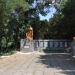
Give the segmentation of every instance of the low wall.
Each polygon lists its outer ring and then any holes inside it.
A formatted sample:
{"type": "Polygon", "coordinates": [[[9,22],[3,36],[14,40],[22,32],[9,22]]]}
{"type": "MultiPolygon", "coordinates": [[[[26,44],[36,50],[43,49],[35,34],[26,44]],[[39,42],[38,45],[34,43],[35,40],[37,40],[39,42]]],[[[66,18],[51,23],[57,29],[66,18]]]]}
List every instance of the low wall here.
{"type": "MultiPolygon", "coordinates": [[[[49,39],[51,40],[33,40],[31,44],[31,41],[29,45],[32,45],[28,47],[30,47],[30,49],[33,48],[34,50],[47,49],[51,49],[49,50],[53,49],[56,50],[63,49],[64,51],[64,49],[69,47],[71,43],[71,41],[69,40],[55,40],[49,39]],[[33,47],[32,48],[32,46],[33,46],[33,47]]],[[[21,39],[21,41],[20,45],[21,49],[23,49],[25,45],[26,40],[25,39],[21,39]]]]}
{"type": "Polygon", "coordinates": [[[64,49],[69,47],[71,43],[71,41],[69,40],[34,40],[34,48],[37,49],[58,49],[56,50],[60,49],[64,49]]]}

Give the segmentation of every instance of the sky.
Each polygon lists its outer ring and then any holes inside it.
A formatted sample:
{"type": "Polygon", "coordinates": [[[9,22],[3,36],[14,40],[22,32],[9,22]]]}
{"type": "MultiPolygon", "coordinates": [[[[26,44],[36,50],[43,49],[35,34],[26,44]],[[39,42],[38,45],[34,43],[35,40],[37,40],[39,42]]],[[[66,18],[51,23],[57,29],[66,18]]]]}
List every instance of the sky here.
{"type": "Polygon", "coordinates": [[[44,16],[39,13],[40,20],[45,20],[49,21],[49,19],[53,17],[53,16],[56,11],[56,10],[53,6],[49,8],[49,11],[46,16],[44,16]]]}
{"type": "MultiPolygon", "coordinates": [[[[39,13],[39,16],[40,20],[45,20],[49,21],[49,19],[53,17],[53,16],[56,11],[57,10],[53,7],[55,6],[51,6],[47,8],[44,8],[44,11],[48,13],[46,14],[48,15],[44,16],[39,13]]],[[[35,0],[33,4],[32,3],[33,8],[36,8],[37,4],[36,5],[36,0],[35,0]]],[[[55,1],[56,0],[54,0],[54,1],[55,1]]]]}

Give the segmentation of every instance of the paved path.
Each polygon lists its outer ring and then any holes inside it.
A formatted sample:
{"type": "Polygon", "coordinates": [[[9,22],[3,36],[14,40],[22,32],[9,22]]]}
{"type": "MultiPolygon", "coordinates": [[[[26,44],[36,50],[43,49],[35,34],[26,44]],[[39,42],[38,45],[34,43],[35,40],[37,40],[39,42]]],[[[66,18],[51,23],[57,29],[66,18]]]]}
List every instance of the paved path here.
{"type": "Polygon", "coordinates": [[[51,54],[47,55],[43,54],[36,54],[38,53],[34,54],[36,53],[28,54],[24,54],[19,53],[15,54],[9,57],[5,58],[0,58],[0,75],[75,75],[75,60],[70,57],[69,55],[61,54],[51,54]]]}

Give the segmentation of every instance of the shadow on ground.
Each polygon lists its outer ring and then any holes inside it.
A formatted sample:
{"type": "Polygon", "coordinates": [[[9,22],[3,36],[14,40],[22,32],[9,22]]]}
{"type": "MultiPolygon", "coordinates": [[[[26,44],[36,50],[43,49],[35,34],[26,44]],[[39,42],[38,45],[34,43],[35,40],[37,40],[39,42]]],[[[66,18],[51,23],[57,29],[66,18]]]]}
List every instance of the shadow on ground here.
{"type": "Polygon", "coordinates": [[[58,72],[62,73],[60,74],[71,75],[75,75],[75,59],[73,59],[70,55],[62,54],[51,54],[49,55],[39,55],[41,56],[37,58],[39,58],[39,61],[36,63],[41,63],[45,65],[46,65],[47,68],[53,68],[57,70],[58,70],[58,72]]]}
{"type": "Polygon", "coordinates": [[[43,49],[42,52],[47,53],[67,53],[65,49],[55,49],[51,48],[53,49],[43,49]]]}

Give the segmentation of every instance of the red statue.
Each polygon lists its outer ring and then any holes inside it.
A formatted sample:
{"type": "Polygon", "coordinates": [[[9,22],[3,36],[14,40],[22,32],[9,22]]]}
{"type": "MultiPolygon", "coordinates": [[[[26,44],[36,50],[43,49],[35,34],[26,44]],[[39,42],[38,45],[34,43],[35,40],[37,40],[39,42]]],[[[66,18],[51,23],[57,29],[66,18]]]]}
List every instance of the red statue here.
{"type": "Polygon", "coordinates": [[[30,26],[29,26],[26,33],[26,39],[30,41],[34,40],[33,39],[33,28],[30,26]]]}

